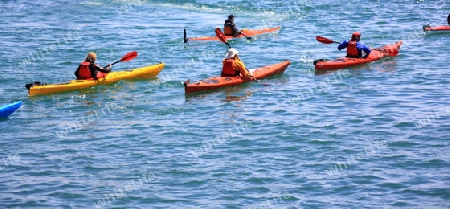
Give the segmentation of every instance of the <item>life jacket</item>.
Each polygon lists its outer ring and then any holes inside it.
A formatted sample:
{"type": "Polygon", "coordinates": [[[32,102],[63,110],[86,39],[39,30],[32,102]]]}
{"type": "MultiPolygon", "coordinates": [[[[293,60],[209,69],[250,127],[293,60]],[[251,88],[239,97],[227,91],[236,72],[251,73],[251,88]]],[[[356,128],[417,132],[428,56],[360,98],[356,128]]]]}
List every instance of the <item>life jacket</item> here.
{"type": "Polygon", "coordinates": [[[80,68],[78,72],[78,78],[76,79],[87,79],[92,78],[91,73],[89,68],[90,64],[90,62],[83,62],[80,64],[80,68]]]}
{"type": "Polygon", "coordinates": [[[235,76],[239,76],[240,72],[235,69],[234,70],[233,64],[234,60],[233,58],[229,58],[229,59],[224,60],[223,65],[221,76],[222,77],[228,77],[235,76]]]}
{"type": "Polygon", "coordinates": [[[228,36],[234,36],[234,24],[231,20],[227,19],[226,21],[225,19],[224,30],[224,34],[228,36]]]}
{"type": "Polygon", "coordinates": [[[347,47],[347,57],[353,57],[357,58],[361,57],[361,52],[356,47],[357,41],[349,41],[347,47]]]}

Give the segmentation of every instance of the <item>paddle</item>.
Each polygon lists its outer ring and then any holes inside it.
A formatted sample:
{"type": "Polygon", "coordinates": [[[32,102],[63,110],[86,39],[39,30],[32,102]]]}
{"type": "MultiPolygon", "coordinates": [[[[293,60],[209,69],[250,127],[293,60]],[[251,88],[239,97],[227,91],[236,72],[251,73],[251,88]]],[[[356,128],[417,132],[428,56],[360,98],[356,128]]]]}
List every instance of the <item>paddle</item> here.
{"type": "Polygon", "coordinates": [[[137,57],[138,55],[136,51],[132,51],[134,52],[130,52],[125,55],[121,58],[122,59],[111,64],[112,65],[113,65],[119,62],[127,62],[137,57]]]}
{"type": "Polygon", "coordinates": [[[337,42],[326,38],[321,36],[316,36],[316,40],[322,43],[326,44],[330,44],[334,43],[341,44],[340,42],[337,42]]]}
{"type": "Polygon", "coordinates": [[[187,35],[186,28],[184,28],[184,43],[187,43],[188,41],[187,35]]]}
{"type": "Polygon", "coordinates": [[[240,34],[244,36],[244,38],[245,36],[247,40],[250,40],[254,38],[246,36],[241,30],[240,34]]]}
{"type": "MultiPolygon", "coordinates": [[[[220,41],[224,43],[230,48],[231,48],[231,47],[227,41],[225,35],[220,29],[221,28],[216,28],[215,33],[216,31],[216,36],[218,37],[220,41]]],[[[259,82],[258,81],[255,77],[251,76],[255,82],[259,82]]],[[[249,70],[246,67],[246,71],[250,74],[249,70]]]]}

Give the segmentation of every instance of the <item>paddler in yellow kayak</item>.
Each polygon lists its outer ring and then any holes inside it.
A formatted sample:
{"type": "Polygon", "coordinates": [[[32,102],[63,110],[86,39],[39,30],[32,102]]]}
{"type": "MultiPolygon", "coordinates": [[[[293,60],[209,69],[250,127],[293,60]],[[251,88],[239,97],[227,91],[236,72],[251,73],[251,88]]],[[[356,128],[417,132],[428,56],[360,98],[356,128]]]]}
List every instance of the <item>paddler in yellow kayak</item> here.
{"type": "Polygon", "coordinates": [[[111,72],[111,64],[109,64],[105,67],[104,68],[95,63],[97,57],[96,53],[92,52],[89,52],[86,57],[85,61],[81,63],[77,69],[74,74],[77,78],[77,80],[89,80],[93,79],[94,80],[98,80],[98,77],[103,77],[98,75],[99,72],[103,73],[107,73],[111,72]]]}
{"type": "Polygon", "coordinates": [[[225,20],[224,27],[224,34],[227,36],[231,36],[236,37],[240,35],[241,33],[237,28],[234,22],[234,15],[231,14],[227,17],[229,18],[225,20]]]}
{"type": "Polygon", "coordinates": [[[242,77],[247,78],[248,78],[252,77],[248,71],[244,63],[239,59],[237,50],[233,48],[230,48],[227,52],[225,59],[223,61],[223,66],[221,74],[221,77],[232,77],[242,75],[242,77]]]}

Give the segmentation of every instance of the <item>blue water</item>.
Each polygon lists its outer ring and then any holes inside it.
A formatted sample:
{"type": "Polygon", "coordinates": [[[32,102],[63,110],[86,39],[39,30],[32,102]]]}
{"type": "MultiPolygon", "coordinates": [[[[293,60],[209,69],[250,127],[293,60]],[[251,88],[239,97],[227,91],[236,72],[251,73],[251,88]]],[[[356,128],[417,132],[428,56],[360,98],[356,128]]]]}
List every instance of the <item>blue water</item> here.
{"type": "Polygon", "coordinates": [[[3,65],[0,80],[0,105],[23,100],[23,106],[6,120],[0,120],[0,208],[450,208],[450,100],[448,96],[450,80],[448,60],[450,48],[448,32],[422,33],[422,25],[445,25],[450,5],[444,1],[306,1],[295,0],[231,1],[113,0],[70,1],[66,0],[5,0],[0,3],[0,61],[3,65]],[[233,13],[239,28],[259,28],[283,26],[278,33],[259,36],[255,39],[230,41],[231,45],[240,51],[240,56],[250,69],[290,59],[291,64],[283,75],[236,87],[192,96],[185,96],[182,82],[188,79],[195,81],[219,74],[227,46],[218,41],[183,44],[183,29],[187,28],[188,37],[214,35],[214,27],[221,27],[225,18],[233,13]],[[132,61],[115,64],[113,70],[123,70],[163,62],[167,65],[157,78],[141,81],[123,81],[114,85],[92,88],[78,92],[28,97],[24,84],[36,81],[55,83],[65,82],[74,78],[73,72],[89,51],[96,51],[101,66],[116,61],[130,51],[137,51],[140,55],[132,61]],[[314,39],[319,35],[338,41],[349,38],[353,31],[361,31],[363,43],[374,48],[404,40],[399,56],[370,64],[321,74],[315,73],[312,61],[321,58],[331,59],[343,56],[346,52],[336,50],[337,46],[321,44],[314,39]]]}

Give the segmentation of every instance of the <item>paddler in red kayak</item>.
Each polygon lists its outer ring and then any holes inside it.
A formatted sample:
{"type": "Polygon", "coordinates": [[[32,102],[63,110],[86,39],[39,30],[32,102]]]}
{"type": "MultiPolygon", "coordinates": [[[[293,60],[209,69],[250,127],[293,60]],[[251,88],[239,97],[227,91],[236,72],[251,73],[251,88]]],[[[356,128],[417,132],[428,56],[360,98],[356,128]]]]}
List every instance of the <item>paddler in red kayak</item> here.
{"type": "Polygon", "coordinates": [[[233,48],[230,48],[227,53],[225,58],[223,61],[223,66],[222,70],[221,77],[232,77],[242,75],[242,77],[246,78],[250,78],[251,76],[246,67],[244,63],[239,59],[237,50],[233,48]]]}
{"type": "Polygon", "coordinates": [[[92,52],[89,52],[84,62],[82,62],[74,73],[78,80],[84,80],[91,79],[98,80],[98,78],[97,73],[100,72],[105,73],[109,73],[111,70],[111,64],[109,64],[105,67],[104,68],[95,63],[97,57],[96,53],[92,52]]]}
{"type": "Polygon", "coordinates": [[[234,22],[234,15],[231,14],[227,17],[229,18],[225,20],[224,29],[224,34],[227,36],[231,36],[235,37],[239,35],[240,35],[241,32],[239,32],[234,22]]]}
{"type": "Polygon", "coordinates": [[[448,23],[450,26],[450,13],[447,18],[448,23]]]}
{"type": "Polygon", "coordinates": [[[366,46],[364,44],[360,43],[360,39],[361,35],[360,32],[354,32],[351,37],[351,39],[350,41],[344,40],[338,47],[339,50],[346,48],[347,48],[347,57],[357,58],[366,57],[371,53],[371,49],[370,49],[366,46]],[[366,52],[365,53],[365,55],[363,57],[362,51],[366,52]]]}

